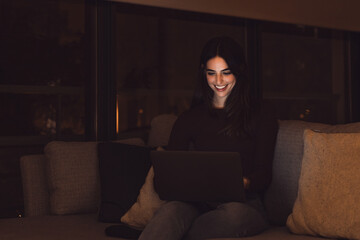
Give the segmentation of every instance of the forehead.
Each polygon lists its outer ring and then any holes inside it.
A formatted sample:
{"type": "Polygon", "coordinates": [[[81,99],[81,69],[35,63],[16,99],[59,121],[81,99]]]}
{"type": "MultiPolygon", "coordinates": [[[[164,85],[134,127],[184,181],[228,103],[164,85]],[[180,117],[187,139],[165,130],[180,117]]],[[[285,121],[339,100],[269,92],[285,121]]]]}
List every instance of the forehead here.
{"type": "Polygon", "coordinates": [[[228,68],[228,66],[226,62],[223,58],[217,56],[217,57],[212,58],[207,61],[206,68],[209,70],[223,70],[228,68]]]}

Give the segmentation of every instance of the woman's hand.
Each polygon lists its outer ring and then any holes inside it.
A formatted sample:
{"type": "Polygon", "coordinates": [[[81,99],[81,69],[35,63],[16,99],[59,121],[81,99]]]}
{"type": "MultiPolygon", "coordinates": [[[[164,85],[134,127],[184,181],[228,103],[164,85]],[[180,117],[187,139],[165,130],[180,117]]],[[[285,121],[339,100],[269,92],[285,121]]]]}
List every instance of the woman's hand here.
{"type": "Polygon", "coordinates": [[[249,189],[250,185],[250,180],[248,178],[244,177],[243,176],[244,189],[247,189],[245,190],[249,189]]]}

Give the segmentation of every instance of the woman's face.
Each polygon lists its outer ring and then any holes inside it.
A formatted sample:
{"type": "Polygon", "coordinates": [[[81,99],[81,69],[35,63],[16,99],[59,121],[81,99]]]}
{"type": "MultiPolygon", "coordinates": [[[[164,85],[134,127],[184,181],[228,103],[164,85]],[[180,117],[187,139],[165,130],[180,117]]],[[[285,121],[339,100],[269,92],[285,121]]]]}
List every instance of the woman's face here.
{"type": "Polygon", "coordinates": [[[208,84],[214,92],[214,96],[213,101],[214,107],[219,108],[223,108],[226,100],[236,83],[236,78],[228,67],[226,62],[223,58],[216,56],[218,57],[211,58],[207,63],[205,72],[208,84]]]}

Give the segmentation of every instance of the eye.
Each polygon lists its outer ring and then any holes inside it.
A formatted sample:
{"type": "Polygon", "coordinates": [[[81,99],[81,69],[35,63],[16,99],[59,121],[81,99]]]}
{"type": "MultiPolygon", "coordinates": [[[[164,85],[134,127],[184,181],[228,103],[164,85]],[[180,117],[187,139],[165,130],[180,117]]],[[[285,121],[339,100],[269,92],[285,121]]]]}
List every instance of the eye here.
{"type": "Polygon", "coordinates": [[[214,76],[215,74],[215,72],[211,71],[206,71],[206,74],[210,76],[214,76]]]}
{"type": "Polygon", "coordinates": [[[227,71],[223,71],[222,74],[225,75],[230,75],[233,73],[229,70],[225,70],[227,71]]]}

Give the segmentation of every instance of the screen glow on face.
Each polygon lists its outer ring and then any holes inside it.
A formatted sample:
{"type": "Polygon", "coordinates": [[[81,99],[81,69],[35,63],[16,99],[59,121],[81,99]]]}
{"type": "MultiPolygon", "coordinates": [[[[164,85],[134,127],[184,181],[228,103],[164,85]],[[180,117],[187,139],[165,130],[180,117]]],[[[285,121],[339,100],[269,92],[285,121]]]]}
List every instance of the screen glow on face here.
{"type": "Polygon", "coordinates": [[[214,107],[219,108],[223,108],[225,103],[226,99],[231,92],[236,83],[236,79],[234,75],[229,68],[226,62],[223,58],[217,56],[217,57],[212,58],[207,62],[205,71],[208,84],[214,93],[213,104],[214,102],[214,107]]]}

